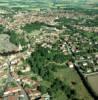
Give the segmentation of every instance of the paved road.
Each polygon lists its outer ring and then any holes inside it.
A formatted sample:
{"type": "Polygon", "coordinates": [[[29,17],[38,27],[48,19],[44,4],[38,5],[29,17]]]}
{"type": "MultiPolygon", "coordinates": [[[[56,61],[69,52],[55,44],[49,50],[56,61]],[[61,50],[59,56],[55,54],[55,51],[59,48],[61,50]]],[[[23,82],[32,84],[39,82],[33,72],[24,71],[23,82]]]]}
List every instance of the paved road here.
{"type": "Polygon", "coordinates": [[[66,41],[65,43],[69,54],[72,54],[72,52],[68,43],[66,41]]]}

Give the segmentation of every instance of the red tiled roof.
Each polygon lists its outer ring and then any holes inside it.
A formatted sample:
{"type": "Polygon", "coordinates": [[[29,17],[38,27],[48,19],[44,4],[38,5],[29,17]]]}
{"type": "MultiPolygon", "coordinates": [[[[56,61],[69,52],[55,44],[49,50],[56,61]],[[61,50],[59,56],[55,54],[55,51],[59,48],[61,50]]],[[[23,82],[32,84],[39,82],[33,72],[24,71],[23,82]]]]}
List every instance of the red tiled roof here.
{"type": "Polygon", "coordinates": [[[21,88],[17,87],[13,87],[15,88],[8,88],[7,91],[13,91],[21,88]]]}
{"type": "Polygon", "coordinates": [[[6,100],[16,100],[18,99],[14,96],[8,96],[8,99],[6,100]]]}

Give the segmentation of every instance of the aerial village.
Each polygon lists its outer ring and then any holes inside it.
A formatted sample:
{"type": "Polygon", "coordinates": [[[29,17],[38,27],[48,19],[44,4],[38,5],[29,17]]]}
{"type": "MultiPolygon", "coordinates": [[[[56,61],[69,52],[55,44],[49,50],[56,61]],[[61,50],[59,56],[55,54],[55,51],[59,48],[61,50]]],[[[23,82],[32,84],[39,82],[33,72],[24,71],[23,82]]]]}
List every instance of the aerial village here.
{"type": "MultiPolygon", "coordinates": [[[[98,19],[98,15],[97,14],[93,15],[89,15],[88,13],[71,10],[64,10],[62,9],[58,11],[60,12],[53,10],[49,9],[49,11],[47,12],[40,10],[42,11],[35,11],[31,12],[25,11],[27,12],[18,11],[13,14],[13,11],[8,14],[6,18],[6,16],[5,12],[1,12],[4,13],[0,15],[0,77],[0,100],[61,100],[59,99],[52,99],[51,93],[55,98],[54,93],[50,92],[55,90],[51,90],[52,87],[47,89],[48,91],[44,93],[41,92],[39,88],[41,87],[41,82],[47,82],[46,87],[49,87],[52,82],[52,80],[55,84],[59,85],[53,81],[56,79],[53,78],[54,80],[51,79],[51,76],[48,71],[44,72],[45,70],[44,68],[47,66],[53,66],[50,64],[53,64],[62,68],[66,71],[66,67],[70,70],[75,70],[83,79],[90,88],[93,93],[94,91],[94,96],[98,98],[98,90],[97,86],[98,80],[98,30],[98,23],[95,21],[98,19]],[[44,50],[40,52],[43,54],[38,53],[38,49],[44,50]],[[45,65],[42,62],[42,65],[37,63],[40,63],[41,61],[45,63],[45,65]],[[45,66],[42,70],[39,68],[43,66],[45,66]],[[49,76],[45,77],[46,73],[48,75],[49,73],[49,76]],[[56,52],[60,52],[60,54],[56,54],[56,52]],[[39,69],[35,68],[37,65],[39,69]],[[51,55],[52,57],[48,56],[51,55]]],[[[80,94],[75,94],[71,91],[75,91],[72,86],[70,90],[73,94],[73,95],[69,93],[66,97],[71,99],[65,99],[68,100],[94,100],[89,98],[93,98],[88,96],[89,94],[88,92],[87,95],[86,94],[87,99],[83,99],[80,95],[78,99],[78,95],[80,94]]],[[[72,85],[77,83],[72,81],[72,85]]],[[[66,90],[62,90],[60,86],[59,88],[63,91],[68,91],[65,89],[66,90]]],[[[62,81],[55,80],[59,83],[62,81]]],[[[61,74],[60,78],[64,77],[61,74]]],[[[57,70],[60,69],[61,68],[57,68],[57,70]]],[[[67,85],[70,86],[70,84],[67,85]]],[[[76,92],[77,93],[77,89],[76,92]]]]}

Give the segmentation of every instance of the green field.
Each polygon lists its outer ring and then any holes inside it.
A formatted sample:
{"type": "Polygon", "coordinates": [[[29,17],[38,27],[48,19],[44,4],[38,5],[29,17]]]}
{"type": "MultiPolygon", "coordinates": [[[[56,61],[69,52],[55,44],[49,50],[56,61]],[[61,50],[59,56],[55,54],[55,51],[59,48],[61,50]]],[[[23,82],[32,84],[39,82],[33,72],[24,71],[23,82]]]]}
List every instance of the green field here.
{"type": "MultiPolygon", "coordinates": [[[[72,88],[75,89],[77,97],[79,98],[75,100],[94,100],[90,95],[82,82],[79,76],[75,70],[76,69],[64,68],[63,69],[59,69],[57,70],[59,71],[55,72],[54,73],[55,78],[59,78],[61,80],[66,84],[72,88]]],[[[55,94],[55,96],[53,100],[69,100],[64,93],[65,92],[63,92],[59,90],[59,92],[58,90],[55,94]]],[[[49,86],[50,88],[51,83],[47,81],[42,81],[42,83],[41,84],[48,88],[49,86]]]]}
{"type": "MultiPolygon", "coordinates": [[[[75,69],[66,68],[64,69],[60,69],[56,72],[54,73],[55,77],[58,77],[63,81],[69,85],[70,85],[70,87],[74,88],[77,94],[77,96],[79,99],[80,100],[93,100],[93,99],[88,92],[84,86],[79,76],[75,70],[75,69]]],[[[62,100],[64,99],[58,99],[61,97],[62,98],[62,95],[60,95],[55,99],[58,100],[62,100]]]]}
{"type": "Polygon", "coordinates": [[[4,7],[13,8],[15,7],[18,8],[16,7],[26,9],[41,8],[52,8],[50,7],[54,8],[54,6],[59,7],[81,7],[79,6],[84,7],[84,5],[86,9],[88,7],[91,8],[92,6],[93,5],[98,1],[96,0],[91,1],[93,0],[88,1],[90,0],[24,0],[26,1],[20,0],[0,0],[0,7],[4,7]]]}

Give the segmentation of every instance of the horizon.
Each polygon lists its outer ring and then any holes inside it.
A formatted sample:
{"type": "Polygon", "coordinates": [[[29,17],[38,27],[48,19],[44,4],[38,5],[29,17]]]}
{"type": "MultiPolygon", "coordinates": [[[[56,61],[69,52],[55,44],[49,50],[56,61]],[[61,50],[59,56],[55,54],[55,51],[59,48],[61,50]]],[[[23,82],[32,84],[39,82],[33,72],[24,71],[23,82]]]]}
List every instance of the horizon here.
{"type": "Polygon", "coordinates": [[[57,7],[61,7],[65,8],[63,7],[67,8],[70,7],[68,8],[73,7],[79,7],[84,8],[84,7],[88,9],[91,8],[96,8],[96,5],[98,5],[98,1],[96,0],[42,0],[44,1],[38,0],[24,0],[26,1],[20,0],[7,0],[3,1],[5,0],[0,0],[0,7],[6,7],[11,8],[16,7],[29,8],[33,8],[31,9],[36,8],[50,8],[57,7]]]}

